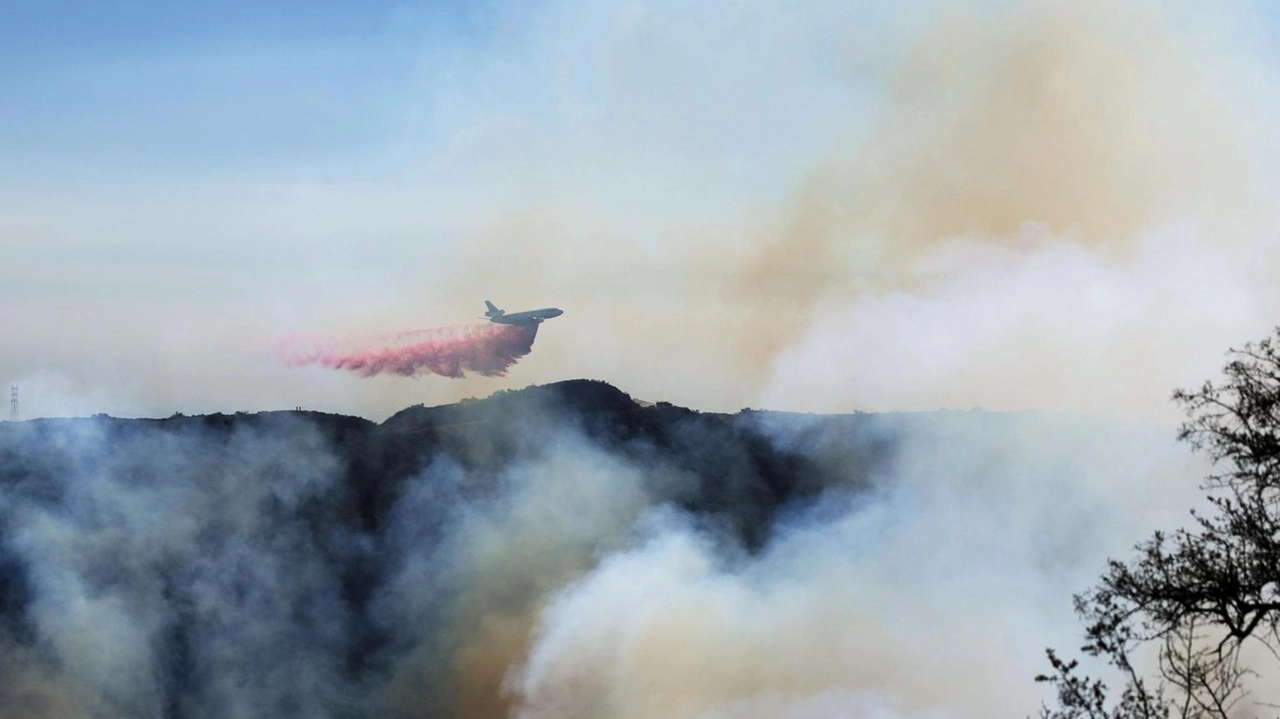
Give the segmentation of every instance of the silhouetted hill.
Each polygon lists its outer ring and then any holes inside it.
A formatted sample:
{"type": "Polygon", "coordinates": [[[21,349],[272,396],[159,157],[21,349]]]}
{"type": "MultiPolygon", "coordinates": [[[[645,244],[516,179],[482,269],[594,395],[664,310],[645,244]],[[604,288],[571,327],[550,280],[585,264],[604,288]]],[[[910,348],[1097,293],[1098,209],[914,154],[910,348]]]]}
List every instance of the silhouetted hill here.
{"type": "Polygon", "coordinates": [[[883,458],[887,438],[873,430],[874,415],[820,416],[748,411],[733,415],[699,412],[665,403],[644,406],[608,383],[590,380],[574,380],[498,393],[488,398],[435,407],[416,406],[405,409],[369,431],[366,452],[354,469],[353,484],[372,490],[361,502],[366,529],[379,526],[401,483],[431,461],[446,456],[472,472],[497,472],[552,433],[568,429],[638,464],[663,465],[696,480],[676,500],[685,508],[709,515],[733,528],[751,545],[767,534],[771,518],[779,506],[834,485],[837,471],[843,484],[866,476],[883,458]],[[791,434],[785,446],[772,436],[780,431],[791,434]]]}
{"type": "MultiPolygon", "coordinates": [[[[736,414],[705,413],[666,404],[643,405],[604,381],[572,380],[436,407],[411,406],[379,424],[344,415],[288,411],[148,419],[79,418],[0,424],[0,706],[19,707],[21,717],[76,715],[89,700],[95,716],[233,716],[248,702],[263,716],[428,716],[454,701],[459,670],[450,663],[474,625],[471,613],[532,611],[546,592],[588,567],[600,551],[643,527],[643,516],[674,514],[750,554],[764,544],[790,510],[825,496],[855,497],[881,484],[907,457],[902,443],[909,434],[926,449],[935,437],[981,445],[980,437],[1007,434],[1032,420],[1027,416],[972,413],[825,416],[745,410],[736,414]],[[501,564],[505,542],[529,542],[527,566],[501,564]]],[[[1049,418],[1055,433],[1072,422],[1049,418]]]]}

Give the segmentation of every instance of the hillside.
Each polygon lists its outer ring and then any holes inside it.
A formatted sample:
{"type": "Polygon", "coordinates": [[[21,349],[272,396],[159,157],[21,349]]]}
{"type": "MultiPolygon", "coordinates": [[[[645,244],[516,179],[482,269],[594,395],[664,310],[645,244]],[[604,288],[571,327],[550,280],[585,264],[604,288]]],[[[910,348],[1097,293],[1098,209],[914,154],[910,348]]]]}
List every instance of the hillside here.
{"type": "MultiPolygon", "coordinates": [[[[444,406],[407,408],[382,422],[313,412],[273,412],[160,419],[47,419],[0,425],[0,716],[506,716],[511,698],[501,687],[547,597],[598,565],[602,557],[677,522],[713,540],[739,562],[767,548],[775,535],[813,507],[846,513],[863,497],[881,496],[915,469],[956,467],[959,446],[975,487],[1003,465],[1010,438],[1052,436],[1062,458],[1115,432],[1067,417],[970,412],[820,416],[745,410],[734,415],[703,413],[662,403],[645,406],[607,383],[577,379],[444,406]]],[[[1073,466],[1053,459],[1046,474],[1052,482],[1070,481],[1073,466]]]]}

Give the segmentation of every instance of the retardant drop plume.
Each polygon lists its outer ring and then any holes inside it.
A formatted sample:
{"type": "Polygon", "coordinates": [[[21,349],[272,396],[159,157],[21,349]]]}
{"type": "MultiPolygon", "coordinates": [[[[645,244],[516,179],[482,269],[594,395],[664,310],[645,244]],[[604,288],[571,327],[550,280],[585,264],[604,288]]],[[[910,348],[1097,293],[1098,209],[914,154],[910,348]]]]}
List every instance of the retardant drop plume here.
{"type": "Polygon", "coordinates": [[[460,379],[470,372],[490,377],[503,376],[516,361],[529,353],[537,333],[537,324],[502,325],[477,324],[413,330],[381,336],[371,341],[309,336],[295,336],[280,342],[280,356],[290,366],[317,365],[334,369],[346,369],[365,377],[386,374],[395,374],[412,377],[428,374],[460,379]]]}

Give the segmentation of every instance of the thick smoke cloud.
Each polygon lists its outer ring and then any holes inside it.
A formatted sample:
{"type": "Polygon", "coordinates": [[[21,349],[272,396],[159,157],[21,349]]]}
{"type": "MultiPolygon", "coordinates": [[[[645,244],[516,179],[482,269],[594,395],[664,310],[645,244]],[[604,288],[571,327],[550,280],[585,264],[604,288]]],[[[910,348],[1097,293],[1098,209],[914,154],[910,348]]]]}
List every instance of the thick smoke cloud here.
{"type": "Polygon", "coordinates": [[[361,550],[337,525],[315,526],[331,503],[341,462],[326,439],[306,423],[278,417],[267,432],[243,426],[220,432],[203,430],[198,420],[165,432],[125,426],[106,420],[50,425],[32,421],[3,433],[4,485],[0,501],[0,549],[7,561],[3,580],[5,619],[1,716],[28,717],[187,716],[191,717],[330,716],[357,693],[341,666],[345,650],[352,642],[339,565],[361,550]]]}
{"type": "Polygon", "coordinates": [[[379,429],[360,420],[287,414],[123,422],[115,420],[37,421],[4,428],[0,511],[1,707],[14,716],[83,716],[542,717],[971,717],[1027,714],[1042,697],[1033,681],[1044,644],[1075,642],[1069,598],[1111,553],[1153,528],[1185,522],[1201,469],[1160,429],[1067,416],[955,413],[825,418],[751,413],[729,418],[596,400],[569,414],[517,394],[447,410],[418,409],[379,429]]]}
{"type": "Polygon", "coordinates": [[[384,373],[411,377],[428,374],[461,379],[469,372],[488,377],[502,377],[517,360],[530,352],[538,330],[536,323],[510,325],[504,324],[468,325],[407,331],[361,343],[324,338],[293,337],[281,343],[280,354],[285,363],[291,366],[319,365],[327,368],[348,370],[367,378],[384,373]]]}
{"type": "Polygon", "coordinates": [[[940,3],[896,38],[904,49],[882,76],[885,97],[865,135],[829,160],[783,207],[783,216],[760,235],[737,288],[760,324],[743,340],[767,370],[762,403],[814,411],[852,406],[879,409],[1038,407],[1168,418],[1168,388],[1198,381],[1216,370],[1223,349],[1267,332],[1280,306],[1268,278],[1278,264],[1274,244],[1277,143],[1273,135],[1275,71],[1270,51],[1256,44],[1249,7],[1229,3],[1207,8],[1187,3],[1076,3],[1049,1],[1008,4],[940,3]]]}
{"type": "Polygon", "coordinates": [[[448,462],[434,465],[416,481],[396,510],[390,532],[406,557],[378,602],[379,620],[411,640],[390,684],[391,703],[409,717],[431,708],[448,717],[506,717],[511,703],[500,687],[515,658],[528,651],[529,635],[546,596],[592,567],[597,555],[617,542],[657,498],[650,488],[658,477],[571,431],[550,430],[533,435],[528,453],[500,474],[491,501],[462,501],[461,486],[475,478],[448,462]],[[440,510],[423,511],[431,507],[443,508],[447,515],[441,528],[440,510]]]}
{"type": "MultiPolygon", "coordinates": [[[[540,616],[529,657],[507,679],[521,719],[552,717],[966,717],[1017,716],[1032,714],[1041,696],[1030,678],[1040,665],[1046,642],[1076,642],[1068,598],[1105,555],[1131,541],[1144,526],[1178,524],[1194,493],[1185,457],[1147,428],[1121,427],[1109,438],[1093,422],[1023,416],[1008,419],[959,414],[925,419],[886,418],[879,428],[904,444],[866,494],[833,486],[815,502],[793,509],[761,552],[747,556],[682,516],[662,515],[640,528],[629,546],[604,558],[593,572],[556,593],[540,616]]],[[[795,436],[794,426],[773,425],[781,437],[795,436]]]]}

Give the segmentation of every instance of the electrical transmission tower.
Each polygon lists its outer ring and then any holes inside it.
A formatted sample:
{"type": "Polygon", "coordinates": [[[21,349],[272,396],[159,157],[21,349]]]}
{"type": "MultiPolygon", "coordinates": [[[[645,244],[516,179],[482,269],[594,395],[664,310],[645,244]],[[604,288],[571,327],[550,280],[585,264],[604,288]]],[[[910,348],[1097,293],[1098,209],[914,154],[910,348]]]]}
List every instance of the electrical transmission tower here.
{"type": "Polygon", "coordinates": [[[16,422],[20,420],[19,402],[18,395],[18,385],[11,385],[10,392],[10,400],[9,421],[16,422]]]}

